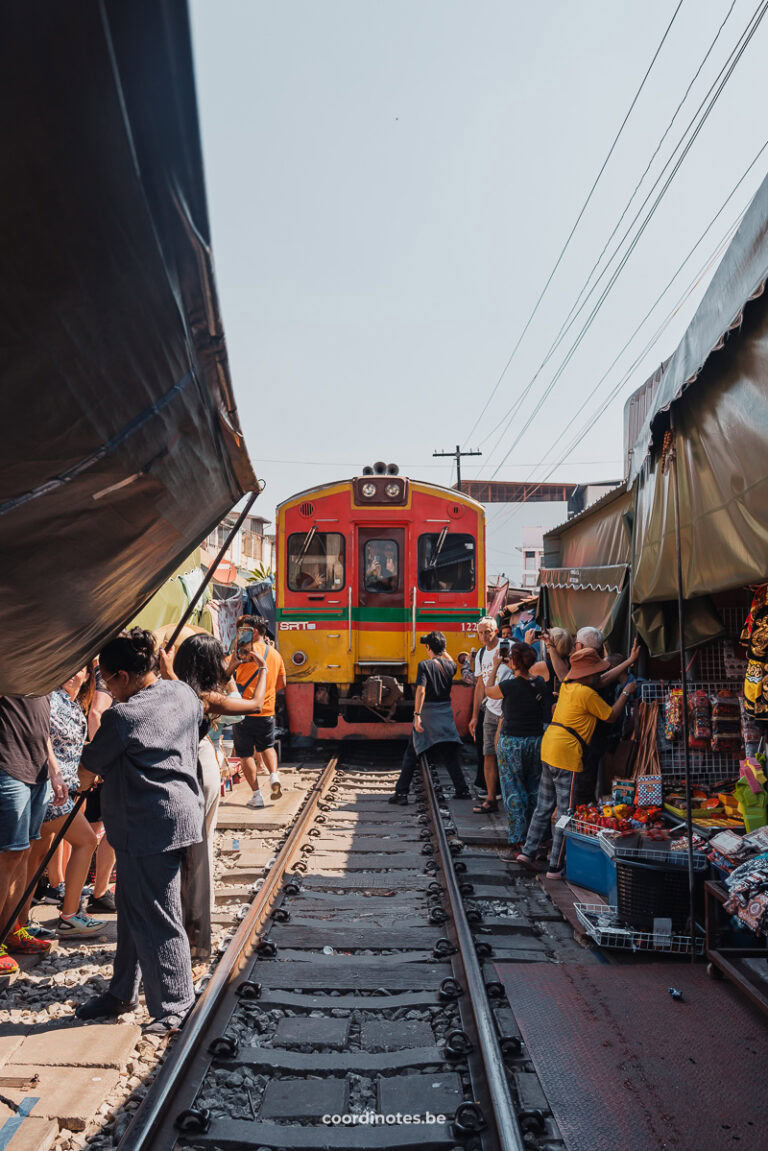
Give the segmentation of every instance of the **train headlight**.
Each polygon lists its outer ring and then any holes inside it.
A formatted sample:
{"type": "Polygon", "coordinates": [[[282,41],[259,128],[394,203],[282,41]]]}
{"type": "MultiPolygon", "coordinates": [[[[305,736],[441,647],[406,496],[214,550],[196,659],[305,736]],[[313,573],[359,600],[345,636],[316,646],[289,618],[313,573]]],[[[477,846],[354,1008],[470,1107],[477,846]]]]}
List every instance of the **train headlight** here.
{"type": "Polygon", "coordinates": [[[376,485],[372,483],[365,483],[361,485],[361,492],[363,496],[367,498],[373,498],[376,494],[376,485]]]}
{"type": "Polygon", "coordinates": [[[385,491],[387,496],[392,499],[399,498],[402,492],[401,484],[394,482],[386,484],[385,491]]]}
{"type": "Polygon", "coordinates": [[[300,650],[296,650],[291,657],[294,665],[298,667],[303,666],[306,662],[308,657],[306,653],[300,650]]]}

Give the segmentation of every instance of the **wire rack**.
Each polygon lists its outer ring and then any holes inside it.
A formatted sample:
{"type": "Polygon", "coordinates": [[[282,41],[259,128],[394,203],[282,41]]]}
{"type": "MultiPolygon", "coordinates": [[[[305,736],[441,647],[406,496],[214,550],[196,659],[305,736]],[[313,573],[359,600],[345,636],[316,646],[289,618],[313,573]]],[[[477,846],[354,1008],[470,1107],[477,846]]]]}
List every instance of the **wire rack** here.
{"type": "MultiPolygon", "coordinates": [[[[691,954],[691,940],[689,935],[668,934],[661,932],[640,932],[626,926],[620,921],[617,907],[600,904],[578,904],[574,905],[579,919],[594,942],[600,947],[626,950],[634,952],[648,952],[670,954],[691,954]]],[[[704,938],[694,938],[696,954],[704,954],[704,938]]]]}
{"type": "MultiPolygon", "coordinates": [[[[662,864],[674,868],[688,868],[688,857],[687,850],[674,851],[644,847],[626,847],[619,842],[601,837],[600,842],[601,849],[611,858],[618,860],[637,860],[643,862],[662,864]]],[[[706,871],[709,866],[709,860],[703,853],[694,850],[693,857],[694,871],[706,871]]]]}
{"type": "MultiPolygon", "coordinates": [[[[665,706],[670,688],[681,688],[680,681],[646,681],[641,686],[641,698],[646,702],[659,702],[659,714],[657,730],[657,745],[663,778],[667,780],[675,780],[684,778],[684,748],[682,740],[670,743],[665,736],[665,706]]],[[[739,772],[739,761],[743,752],[718,752],[690,749],[690,774],[693,782],[703,784],[735,778],[739,772]]],[[[689,695],[698,690],[704,690],[711,696],[722,690],[733,690],[733,682],[724,680],[704,681],[688,682],[689,695]]]]}
{"type": "Polygon", "coordinates": [[[735,640],[731,638],[716,641],[703,647],[696,655],[693,666],[695,670],[696,678],[704,682],[719,681],[731,687],[735,687],[743,682],[747,665],[744,648],[735,640]]]}

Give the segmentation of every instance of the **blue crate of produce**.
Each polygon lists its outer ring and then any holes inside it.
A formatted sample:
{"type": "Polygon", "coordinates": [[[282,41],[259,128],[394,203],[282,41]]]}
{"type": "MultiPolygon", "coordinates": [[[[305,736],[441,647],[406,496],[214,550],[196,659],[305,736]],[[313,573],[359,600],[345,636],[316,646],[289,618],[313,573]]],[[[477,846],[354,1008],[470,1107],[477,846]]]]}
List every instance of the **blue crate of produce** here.
{"type": "Polygon", "coordinates": [[[617,897],[616,865],[614,860],[603,851],[597,837],[583,834],[567,826],[565,830],[566,848],[566,879],[572,883],[606,897],[610,903],[614,904],[617,897]]]}

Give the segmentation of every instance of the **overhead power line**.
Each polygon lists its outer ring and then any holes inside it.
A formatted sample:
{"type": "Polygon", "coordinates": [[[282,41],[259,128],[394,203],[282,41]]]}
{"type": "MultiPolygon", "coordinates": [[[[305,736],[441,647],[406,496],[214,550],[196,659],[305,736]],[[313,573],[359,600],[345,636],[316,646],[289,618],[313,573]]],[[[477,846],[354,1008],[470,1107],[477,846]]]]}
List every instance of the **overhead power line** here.
{"type": "MultiPolygon", "coordinates": [[[[733,221],[708,258],[695,274],[682,295],[618,382],[595,410],[591,411],[587,419],[558,460],[550,466],[548,472],[538,483],[533,492],[542,484],[547,482],[552,475],[568,458],[587,432],[604,413],[607,408],[619,394],[635,370],[644,359],[709,269],[723,252],[739,225],[749,207],[749,202],[733,221]]],[[[568,426],[549,447],[543,458],[523,482],[527,483],[532,480],[534,472],[546,464],[546,459],[583,411],[663,298],[675,280],[768,148],[768,139],[763,144],[686,256],[598,382],[593,388],[570,421],[568,426]]],[[[515,511],[516,507],[510,509],[510,514],[496,523],[495,528],[503,525],[515,511]]]]}
{"type": "MultiPolygon", "coordinates": [[[[720,71],[714,92],[677,161],[625,252],[560,365],[513,441],[491,478],[498,472],[522,438],[549,397],[585,336],[640,240],[663,198],[681,167],[743,54],[768,10],[768,0],[764,0],[750,22],[748,29],[744,34],[738,47],[731,55],[730,62],[720,71]]],[[[650,192],[640,209],[644,207],[650,196],[650,192]]],[[[629,235],[628,229],[623,239],[629,235]]]]}
{"type": "MultiPolygon", "coordinates": [[[[588,300],[607,273],[655,190],[669,168],[709,97],[729,65],[748,42],[757,26],[751,27],[756,19],[758,24],[762,17],[756,10],[694,113],[617,245],[597,280],[587,292],[590,282],[605,253],[631,206],[653,162],[669,132],[696,79],[700,74],[718,39],[733,8],[733,3],[725,16],[688,86],[684,95],[662,135],[644,171],[637,182],[619,218],[600,254],[594,263],[563,324],[533,376],[499,422],[503,426],[488,456],[492,458],[504,438],[516,415],[544,369],[583,310],[588,300]]],[[[480,440],[481,447],[486,440],[480,440]]]]}
{"type": "Polygon", "coordinates": [[[594,181],[530,314],[521,331],[506,363],[481,411],[466,438],[471,439],[483,416],[494,397],[516,354],[518,349],[530,326],[569,247],[575,233],[591,201],[598,184],[613,154],[626,125],[635,107],[684,1],[680,0],[675,9],[620,126],[613,140],[594,181]]]}

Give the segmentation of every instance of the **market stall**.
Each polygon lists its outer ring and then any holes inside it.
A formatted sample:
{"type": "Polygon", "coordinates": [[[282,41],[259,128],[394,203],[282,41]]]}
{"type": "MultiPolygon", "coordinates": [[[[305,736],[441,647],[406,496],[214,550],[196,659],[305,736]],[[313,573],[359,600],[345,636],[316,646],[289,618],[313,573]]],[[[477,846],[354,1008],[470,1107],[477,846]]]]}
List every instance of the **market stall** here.
{"type": "MultiPolygon", "coordinates": [[[[645,416],[635,443],[630,446],[624,522],[631,521],[627,582],[634,626],[647,647],[633,725],[602,801],[578,811],[566,831],[568,878],[601,896],[603,901],[579,906],[585,928],[599,944],[637,950],[707,952],[712,964],[760,1000],[768,985],[756,989],[753,957],[763,954],[768,925],[768,798],[762,740],[768,728],[768,475],[765,447],[768,429],[768,179],[759,190],[677,350],[643,390],[645,416]]],[[[565,568],[563,536],[581,563],[604,563],[594,531],[607,511],[596,506],[556,532],[562,548],[542,577],[542,584],[564,582],[554,569],[565,568]]],[[[578,587],[568,594],[574,603],[583,591],[578,587]]],[[[576,621],[561,607],[562,620],[576,621]]]]}

